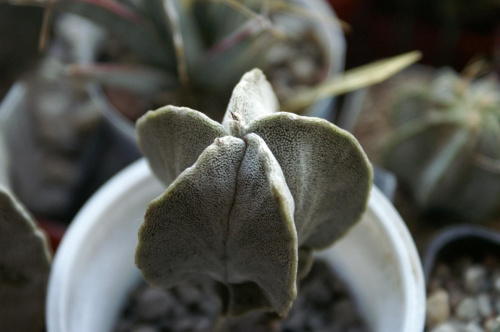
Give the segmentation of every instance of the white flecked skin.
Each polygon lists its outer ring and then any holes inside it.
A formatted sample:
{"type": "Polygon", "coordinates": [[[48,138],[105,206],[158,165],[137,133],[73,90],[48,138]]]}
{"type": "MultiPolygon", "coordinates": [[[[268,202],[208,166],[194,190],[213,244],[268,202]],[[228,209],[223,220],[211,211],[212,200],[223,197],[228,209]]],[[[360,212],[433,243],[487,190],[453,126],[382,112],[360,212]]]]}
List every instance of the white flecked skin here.
{"type": "Polygon", "coordinates": [[[38,332],[42,330],[44,325],[44,307],[46,290],[50,266],[50,255],[45,236],[36,226],[33,220],[26,211],[7,190],[0,186],[0,327],[0,331],[33,332],[38,332]]]}
{"type": "Polygon", "coordinates": [[[296,280],[306,274],[312,262],[312,250],[327,247],[344,235],[360,218],[365,209],[372,180],[372,169],[363,151],[353,136],[324,120],[277,112],[279,105],[270,85],[261,70],[255,69],[245,74],[234,90],[222,125],[191,109],[169,106],[149,112],[138,121],[139,146],[149,162],[153,171],[168,186],[167,191],[149,205],[139,235],[139,243],[136,253],[136,263],[147,281],[159,287],[168,288],[188,282],[196,282],[211,278],[225,285],[227,290],[227,314],[238,315],[253,309],[266,309],[282,316],[286,315],[296,295],[296,280]]]}

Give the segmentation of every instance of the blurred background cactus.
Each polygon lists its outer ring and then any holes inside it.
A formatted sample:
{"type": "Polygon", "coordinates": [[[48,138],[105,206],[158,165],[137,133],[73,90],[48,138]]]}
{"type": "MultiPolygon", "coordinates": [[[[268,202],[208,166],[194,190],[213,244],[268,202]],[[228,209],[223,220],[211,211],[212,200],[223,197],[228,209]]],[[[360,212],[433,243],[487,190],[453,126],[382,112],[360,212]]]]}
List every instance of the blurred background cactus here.
{"type": "MultiPolygon", "coordinates": [[[[92,44],[94,56],[82,59],[81,63],[68,66],[66,72],[72,77],[83,82],[98,82],[102,85],[111,104],[131,120],[135,120],[148,109],[153,109],[166,104],[183,105],[196,109],[201,109],[213,119],[221,120],[232,88],[244,72],[256,67],[262,68],[270,79],[281,100],[293,95],[301,87],[316,84],[327,78],[331,66],[341,67],[328,62],[328,52],[311,29],[318,21],[334,30],[340,28],[334,16],[329,13],[312,11],[299,1],[287,1],[247,0],[243,1],[225,0],[195,1],[190,0],[148,1],[78,0],[59,0],[54,7],[57,12],[78,14],[101,26],[109,34],[106,43],[98,42],[92,44]]],[[[339,50],[338,58],[344,56],[339,50]]],[[[339,58],[339,65],[344,60],[339,58]]]]}
{"type": "Polygon", "coordinates": [[[392,135],[387,141],[383,150],[383,164],[397,175],[410,189],[418,205],[426,210],[438,210],[450,212],[462,218],[479,222],[492,215],[500,209],[500,89],[498,78],[494,74],[478,75],[477,64],[468,68],[460,75],[450,69],[443,69],[437,73],[431,84],[425,85],[404,86],[399,89],[398,97],[394,103],[393,118],[395,129],[392,135]]]}
{"type": "MultiPolygon", "coordinates": [[[[15,194],[37,218],[61,220],[68,223],[85,200],[108,176],[139,156],[136,150],[135,131],[132,121],[146,111],[167,104],[182,105],[201,110],[211,118],[221,121],[231,89],[245,69],[260,65],[273,85],[284,110],[299,112],[318,101],[358,87],[360,82],[366,85],[384,79],[418,59],[420,54],[411,53],[360,71],[342,74],[345,84],[339,88],[337,77],[330,74],[341,70],[343,61],[343,34],[333,12],[320,0],[266,0],[240,1],[222,0],[172,1],[60,0],[53,2],[45,0],[8,0],[9,5],[46,5],[45,21],[40,42],[46,44],[38,66],[24,77],[21,91],[15,103],[5,103],[7,145],[13,164],[20,166],[11,169],[9,174],[15,194]],[[104,113],[110,121],[103,121],[100,113],[104,113]],[[125,141],[116,128],[130,139],[125,141]]],[[[326,116],[334,112],[328,99],[315,108],[325,113],[307,115],[326,116]]]]}

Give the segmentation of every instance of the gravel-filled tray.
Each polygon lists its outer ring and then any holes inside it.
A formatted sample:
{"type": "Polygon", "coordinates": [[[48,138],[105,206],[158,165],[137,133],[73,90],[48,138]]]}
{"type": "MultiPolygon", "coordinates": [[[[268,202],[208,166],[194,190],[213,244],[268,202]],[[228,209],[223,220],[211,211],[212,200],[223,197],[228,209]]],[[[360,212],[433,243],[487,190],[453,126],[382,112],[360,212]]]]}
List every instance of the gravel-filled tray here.
{"type": "Polygon", "coordinates": [[[304,331],[333,332],[369,332],[354,305],[343,282],[335,277],[326,263],[317,260],[308,276],[300,283],[298,295],[288,316],[284,321],[280,321],[277,317],[271,314],[255,313],[240,318],[226,319],[218,319],[221,308],[221,304],[213,288],[208,286],[186,287],[178,287],[168,291],[156,289],[143,282],[131,291],[120,318],[115,327],[114,332],[183,332],[234,331],[243,332],[247,331],[258,332],[271,331],[294,332],[304,331]]]}

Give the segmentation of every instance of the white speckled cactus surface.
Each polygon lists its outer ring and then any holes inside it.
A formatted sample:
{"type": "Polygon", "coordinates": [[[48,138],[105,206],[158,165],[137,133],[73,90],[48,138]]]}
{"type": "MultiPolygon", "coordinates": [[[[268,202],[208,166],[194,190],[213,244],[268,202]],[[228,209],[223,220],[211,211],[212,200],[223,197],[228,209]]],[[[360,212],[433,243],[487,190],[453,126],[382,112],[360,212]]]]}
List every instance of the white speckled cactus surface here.
{"type": "Polygon", "coordinates": [[[355,139],[348,133],[321,119],[305,117],[279,111],[278,101],[262,71],[255,69],[245,74],[234,90],[222,124],[213,121],[200,112],[188,108],[169,106],[149,112],[138,121],[139,145],[156,176],[168,186],[165,192],[148,206],[140,232],[135,261],[146,280],[155,286],[168,288],[187,283],[212,279],[226,286],[226,312],[230,315],[238,315],[253,309],[265,309],[285,316],[296,295],[296,279],[304,275],[312,262],[312,251],[327,247],[343,236],[360,218],[365,209],[372,181],[372,169],[364,153],[355,139]]]}

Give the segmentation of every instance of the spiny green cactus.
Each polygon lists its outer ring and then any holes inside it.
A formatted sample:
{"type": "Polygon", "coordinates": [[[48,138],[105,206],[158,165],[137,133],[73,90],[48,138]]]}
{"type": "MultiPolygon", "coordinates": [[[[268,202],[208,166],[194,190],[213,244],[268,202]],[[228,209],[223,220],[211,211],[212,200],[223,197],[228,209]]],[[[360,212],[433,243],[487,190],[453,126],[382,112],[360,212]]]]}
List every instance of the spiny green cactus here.
{"type": "Polygon", "coordinates": [[[383,153],[385,167],[392,171],[404,182],[408,184],[418,204],[425,209],[441,209],[450,211],[467,219],[481,221],[499,209],[500,205],[500,86],[496,77],[490,76],[479,79],[474,79],[460,76],[451,70],[441,70],[431,84],[424,86],[407,87],[394,107],[395,132],[385,145],[383,153]]]}
{"type": "Polygon", "coordinates": [[[136,253],[136,262],[146,280],[156,286],[168,288],[188,282],[198,282],[210,278],[226,286],[226,312],[231,315],[238,315],[252,309],[265,309],[286,315],[296,295],[296,278],[306,274],[312,260],[312,251],[327,247],[343,236],[360,218],[365,209],[372,178],[371,166],[358,143],[350,134],[323,120],[279,112],[279,104],[270,85],[261,71],[257,69],[245,74],[234,90],[222,124],[213,121],[203,114],[188,108],[169,106],[149,112],[138,121],[137,127],[140,147],[154,172],[168,187],[165,193],[149,204],[139,235],[139,243],[136,253]]]}
{"type": "Polygon", "coordinates": [[[44,325],[44,307],[46,290],[50,266],[50,255],[46,237],[37,227],[28,213],[6,189],[0,186],[0,323],[0,331],[33,332],[38,332],[42,330],[44,325]]]}

